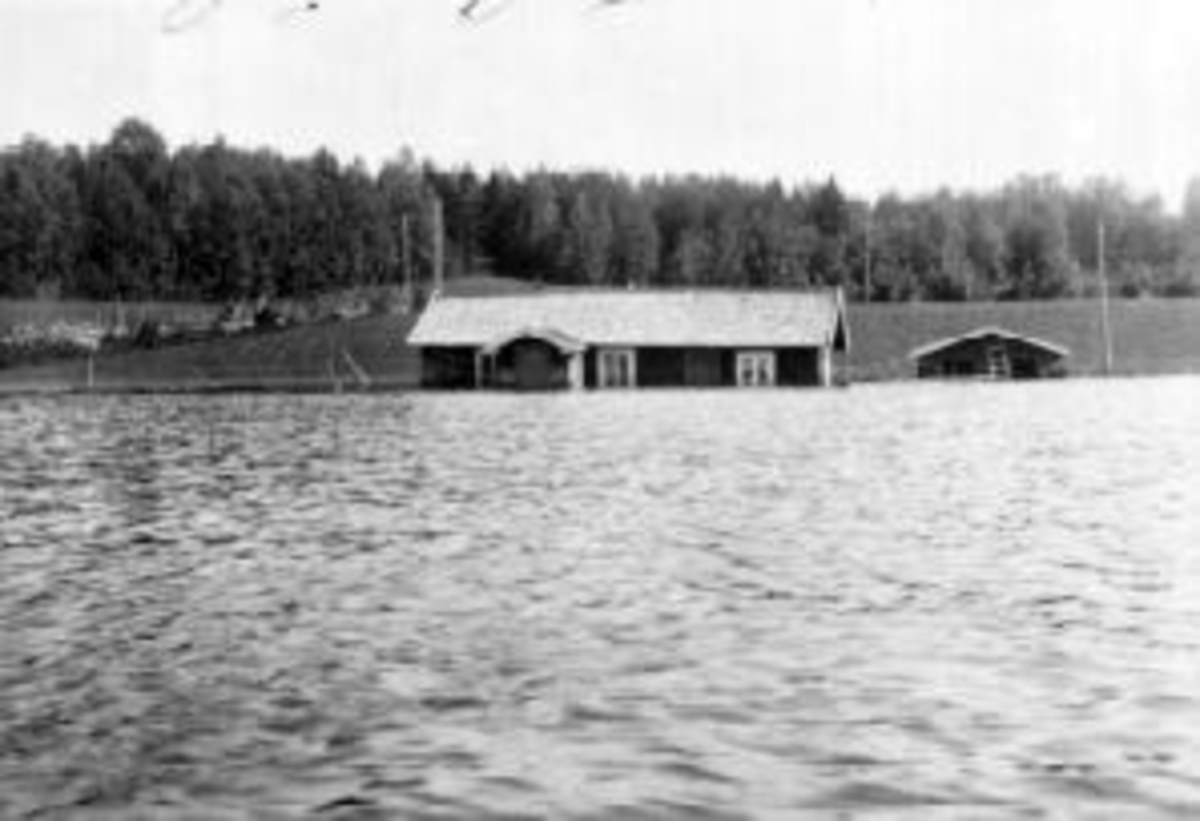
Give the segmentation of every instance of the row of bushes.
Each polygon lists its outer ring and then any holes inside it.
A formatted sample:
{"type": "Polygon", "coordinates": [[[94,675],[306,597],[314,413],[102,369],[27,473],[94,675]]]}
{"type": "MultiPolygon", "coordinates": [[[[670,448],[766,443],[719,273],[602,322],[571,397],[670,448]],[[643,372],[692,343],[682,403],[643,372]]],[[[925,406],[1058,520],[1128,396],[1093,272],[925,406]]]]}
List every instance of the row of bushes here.
{"type": "Polygon", "coordinates": [[[14,327],[0,338],[0,369],[134,350],[155,349],[166,345],[197,341],[283,326],[277,317],[267,310],[251,316],[248,321],[225,313],[216,321],[206,326],[176,325],[160,318],[145,318],[131,327],[124,325],[103,326],[97,323],[59,320],[48,325],[22,324],[14,327]]]}
{"type": "Polygon", "coordinates": [[[0,367],[9,367],[22,364],[31,364],[58,359],[76,358],[93,354],[100,350],[106,337],[106,331],[95,323],[59,321],[42,326],[29,324],[18,325],[0,338],[0,367]]]}

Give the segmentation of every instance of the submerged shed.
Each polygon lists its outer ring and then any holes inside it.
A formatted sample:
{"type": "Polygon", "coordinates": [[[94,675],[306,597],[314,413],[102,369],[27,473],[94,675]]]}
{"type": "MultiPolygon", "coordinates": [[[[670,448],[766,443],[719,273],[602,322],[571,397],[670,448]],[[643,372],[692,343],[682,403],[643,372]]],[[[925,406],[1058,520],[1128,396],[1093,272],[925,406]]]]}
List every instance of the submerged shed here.
{"type": "Polygon", "coordinates": [[[834,354],[849,347],[844,302],[840,290],[812,291],[662,290],[619,291],[579,290],[492,297],[438,297],[431,301],[408,341],[422,352],[422,384],[442,388],[512,388],[516,389],[669,387],[674,386],[738,386],[747,387],[829,385],[834,381],[834,354]]]}
{"type": "Polygon", "coordinates": [[[1039,338],[1019,334],[997,327],[985,327],[961,335],[938,340],[913,350],[908,358],[916,363],[918,378],[953,378],[1034,379],[1065,375],[1066,361],[1070,354],[1067,348],[1039,338]]]}

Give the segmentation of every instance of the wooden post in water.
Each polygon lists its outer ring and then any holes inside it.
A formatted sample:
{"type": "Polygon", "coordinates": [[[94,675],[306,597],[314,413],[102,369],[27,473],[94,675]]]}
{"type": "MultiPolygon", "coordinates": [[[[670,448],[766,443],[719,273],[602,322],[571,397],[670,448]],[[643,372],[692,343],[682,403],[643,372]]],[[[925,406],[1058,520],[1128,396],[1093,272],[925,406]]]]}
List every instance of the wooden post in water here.
{"type": "Polygon", "coordinates": [[[330,325],[326,334],[327,346],[327,370],[330,381],[331,392],[340,394],[342,389],[337,368],[336,357],[337,346],[334,337],[333,325],[330,325]]]}
{"type": "Polygon", "coordinates": [[[1104,349],[1104,372],[1106,376],[1112,375],[1114,363],[1109,297],[1109,288],[1106,264],[1106,234],[1104,221],[1102,216],[1098,222],[1097,239],[1097,265],[1100,288],[1101,314],[1101,326],[1104,349]]]}

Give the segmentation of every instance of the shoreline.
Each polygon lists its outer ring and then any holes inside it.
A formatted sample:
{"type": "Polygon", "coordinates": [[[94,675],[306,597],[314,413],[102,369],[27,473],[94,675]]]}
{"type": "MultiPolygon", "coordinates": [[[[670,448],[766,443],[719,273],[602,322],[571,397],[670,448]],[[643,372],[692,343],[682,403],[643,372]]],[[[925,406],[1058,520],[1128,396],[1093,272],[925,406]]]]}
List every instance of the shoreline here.
{"type": "MultiPolygon", "coordinates": [[[[417,318],[413,314],[375,316],[210,339],[151,349],[114,352],[91,359],[80,358],[0,370],[0,396],[84,394],[214,394],[253,393],[306,394],[402,392],[421,389],[420,353],[406,343],[417,318]]],[[[994,303],[852,303],[848,305],[850,352],[839,359],[836,371],[840,379],[850,384],[916,381],[916,369],[907,354],[932,340],[955,336],[983,327],[997,327],[1054,342],[1069,350],[1066,379],[1107,375],[1098,303],[1093,300],[994,303]]],[[[1200,299],[1141,299],[1113,302],[1112,315],[1115,360],[1111,375],[1123,377],[1200,374],[1200,299]]]]}
{"type": "MultiPolygon", "coordinates": [[[[90,387],[84,385],[30,381],[8,383],[0,374],[0,401],[17,399],[58,397],[175,396],[308,396],[429,394],[520,395],[520,391],[496,389],[463,389],[429,388],[411,384],[377,384],[369,386],[334,386],[319,383],[291,382],[275,384],[236,382],[217,384],[159,383],[112,384],[90,387]]],[[[957,388],[993,384],[1027,385],[1034,384],[1053,384],[1116,380],[1124,381],[1200,377],[1199,366],[1189,369],[1167,370],[1124,370],[1106,374],[1093,372],[1072,374],[1057,378],[1025,379],[974,377],[953,378],[949,377],[919,378],[915,375],[892,377],[867,377],[835,384],[834,390],[847,390],[859,387],[926,385],[957,388]]],[[[739,393],[737,388],[704,388],[688,387],[668,388],[653,386],[637,388],[639,392],[652,393],[688,392],[705,393],[739,393]]],[[[813,393],[814,388],[778,386],[766,390],[775,393],[813,393]]],[[[603,390],[589,389],[574,391],[537,391],[539,395],[560,393],[566,395],[605,394],[603,390]]]]}

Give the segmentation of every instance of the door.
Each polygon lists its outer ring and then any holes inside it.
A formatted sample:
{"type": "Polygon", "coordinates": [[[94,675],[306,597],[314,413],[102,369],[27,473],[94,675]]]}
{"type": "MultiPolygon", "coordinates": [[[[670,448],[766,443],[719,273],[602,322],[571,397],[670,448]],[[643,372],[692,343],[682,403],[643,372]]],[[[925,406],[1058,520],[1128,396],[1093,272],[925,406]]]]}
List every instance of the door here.
{"type": "Polygon", "coordinates": [[[608,349],[599,351],[598,358],[598,384],[600,388],[629,388],[636,386],[636,365],[635,352],[631,349],[608,349]]]}
{"type": "Polygon", "coordinates": [[[530,390],[541,391],[565,386],[567,377],[563,358],[550,344],[534,339],[521,339],[510,345],[515,386],[519,390],[530,390]]]}
{"type": "Polygon", "coordinates": [[[692,387],[716,387],[722,385],[722,351],[715,349],[688,350],[685,354],[685,385],[692,387]]]}
{"type": "Polygon", "coordinates": [[[769,351],[756,351],[752,352],[738,352],[736,364],[737,384],[740,387],[768,387],[776,385],[776,362],[774,353],[769,351]]]}

